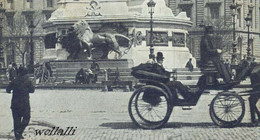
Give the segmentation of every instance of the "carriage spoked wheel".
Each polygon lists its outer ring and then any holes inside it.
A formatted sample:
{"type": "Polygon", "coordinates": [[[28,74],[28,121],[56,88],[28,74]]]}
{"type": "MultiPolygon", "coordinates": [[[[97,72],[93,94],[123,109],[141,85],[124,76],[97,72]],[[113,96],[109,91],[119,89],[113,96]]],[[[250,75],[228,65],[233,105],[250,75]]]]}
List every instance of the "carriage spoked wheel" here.
{"type": "Polygon", "coordinates": [[[241,96],[238,95],[234,93],[221,93],[215,96],[210,105],[210,116],[213,122],[217,125],[221,127],[231,128],[234,127],[239,124],[242,120],[245,114],[245,105],[244,101],[241,96]]]}
{"type": "Polygon", "coordinates": [[[158,87],[150,85],[146,85],[136,90],[131,97],[129,103],[128,108],[129,114],[132,120],[137,126],[142,128],[145,129],[154,129],[162,127],[168,120],[170,116],[171,112],[171,107],[169,97],[167,93],[162,89],[158,87]]]}
{"type": "Polygon", "coordinates": [[[34,81],[37,83],[41,83],[48,82],[50,75],[50,73],[47,69],[43,68],[36,68],[34,71],[34,81]]]}

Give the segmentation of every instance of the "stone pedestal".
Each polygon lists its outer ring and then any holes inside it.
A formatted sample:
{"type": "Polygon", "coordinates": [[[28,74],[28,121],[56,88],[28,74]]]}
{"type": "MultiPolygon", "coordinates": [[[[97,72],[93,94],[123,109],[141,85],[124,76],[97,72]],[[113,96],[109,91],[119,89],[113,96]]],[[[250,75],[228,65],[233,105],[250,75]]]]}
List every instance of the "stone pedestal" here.
{"type": "MultiPolygon", "coordinates": [[[[149,51],[150,19],[149,10],[147,4],[148,0],[131,1],[123,0],[81,0],[77,1],[71,0],[61,0],[59,8],[53,12],[51,17],[43,26],[47,33],[51,33],[55,30],[58,32],[66,33],[71,26],[79,20],[86,20],[89,24],[93,32],[95,33],[99,32],[106,33],[112,30],[120,34],[128,35],[134,37],[134,42],[131,49],[121,59],[133,60],[133,66],[135,66],[148,61],[149,57],[149,51]]],[[[197,64],[186,46],[188,30],[192,25],[191,19],[187,17],[185,11],[175,16],[169,7],[167,7],[164,0],[154,0],[156,4],[153,17],[153,27],[155,42],[154,48],[155,54],[160,51],[164,53],[165,60],[163,65],[168,69],[177,68],[184,68],[187,62],[191,57],[193,60],[192,62],[195,68],[197,64]]],[[[64,57],[59,57],[53,60],[60,60],[64,57]]],[[[107,57],[117,62],[113,57],[107,57]]]]}
{"type": "MultiPolygon", "coordinates": [[[[82,68],[86,71],[88,68],[89,70],[93,61],[91,60],[55,60],[57,61],[52,60],[50,62],[53,69],[53,74],[56,79],[57,82],[65,80],[70,80],[74,81],[75,79],[75,77],[78,71],[82,68]]],[[[126,76],[130,75],[131,69],[129,68],[133,67],[133,60],[123,59],[120,60],[116,59],[114,60],[96,60],[96,63],[99,65],[100,69],[100,73],[98,77],[99,78],[98,81],[102,81],[105,80],[106,77],[105,76],[104,71],[108,69],[116,69],[118,66],[118,69],[126,74],[126,76]]],[[[129,77],[124,77],[127,78],[129,77]]]]}

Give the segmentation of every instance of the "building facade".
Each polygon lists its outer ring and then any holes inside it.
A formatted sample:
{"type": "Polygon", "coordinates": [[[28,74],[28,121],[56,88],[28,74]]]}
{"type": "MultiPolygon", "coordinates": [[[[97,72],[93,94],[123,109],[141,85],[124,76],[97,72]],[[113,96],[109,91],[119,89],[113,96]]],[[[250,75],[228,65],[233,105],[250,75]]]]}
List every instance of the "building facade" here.
{"type": "MultiPolygon", "coordinates": [[[[238,60],[242,58],[247,52],[248,33],[247,29],[248,29],[246,24],[245,17],[249,14],[252,19],[250,22],[250,38],[249,40],[250,44],[251,52],[256,58],[259,62],[260,56],[259,25],[259,0],[233,0],[237,7],[236,10],[231,11],[230,6],[233,2],[232,0],[169,0],[168,5],[172,10],[175,15],[182,11],[186,12],[188,17],[190,17],[194,28],[189,31],[190,35],[189,48],[194,57],[198,60],[200,59],[200,39],[203,30],[198,28],[202,21],[207,24],[216,22],[218,20],[223,19],[223,26],[229,26],[232,33],[232,22],[233,24],[232,16],[235,12],[235,27],[237,46],[237,56],[238,60]]],[[[231,49],[224,54],[225,57],[230,57],[233,49],[231,49]]],[[[232,48],[232,46],[229,47],[232,48]]]]}
{"type": "Polygon", "coordinates": [[[27,65],[30,60],[30,44],[29,46],[30,38],[30,30],[29,26],[32,20],[35,26],[33,34],[34,58],[35,63],[40,62],[42,57],[45,46],[44,39],[45,36],[44,31],[40,25],[49,18],[50,18],[51,14],[57,7],[57,2],[60,0],[0,0],[5,10],[3,24],[3,35],[2,44],[4,52],[4,62],[1,62],[6,68],[10,63],[15,62],[22,65],[22,64],[27,65]]]}
{"type": "MultiPolygon", "coordinates": [[[[198,60],[200,59],[200,40],[203,30],[199,28],[201,21],[213,21],[221,18],[224,19],[223,25],[232,26],[232,10],[229,8],[233,1],[231,0],[166,0],[167,6],[171,8],[173,13],[177,15],[184,10],[193,23],[193,28],[189,32],[189,38],[187,44],[193,56],[198,60]]],[[[31,20],[35,20],[33,24],[38,24],[34,30],[33,39],[35,53],[34,55],[35,63],[40,62],[47,44],[44,42],[45,36],[44,31],[40,25],[49,18],[54,10],[58,8],[58,2],[61,0],[0,0],[6,10],[5,13],[5,19],[6,23],[4,26],[12,27],[15,22],[15,15],[18,13],[24,17],[26,26],[28,26],[31,20]],[[33,18],[40,17],[41,21],[40,23],[33,18]]],[[[237,58],[240,59],[247,53],[248,35],[245,18],[249,13],[252,18],[250,29],[250,48],[252,49],[251,53],[255,56],[258,62],[260,58],[260,33],[259,31],[260,27],[259,20],[260,13],[259,0],[234,0],[237,6],[235,18],[236,17],[235,23],[236,28],[237,52],[237,58]]],[[[29,55],[30,51],[28,48],[28,43],[30,35],[27,28],[27,33],[12,35],[3,29],[3,37],[2,42],[4,49],[4,66],[6,66],[12,62],[16,62],[20,64],[29,62],[29,55]],[[21,51],[19,46],[24,46],[24,55],[21,55],[21,51]]],[[[225,54],[225,58],[231,56],[232,50],[231,49],[225,54]]]]}

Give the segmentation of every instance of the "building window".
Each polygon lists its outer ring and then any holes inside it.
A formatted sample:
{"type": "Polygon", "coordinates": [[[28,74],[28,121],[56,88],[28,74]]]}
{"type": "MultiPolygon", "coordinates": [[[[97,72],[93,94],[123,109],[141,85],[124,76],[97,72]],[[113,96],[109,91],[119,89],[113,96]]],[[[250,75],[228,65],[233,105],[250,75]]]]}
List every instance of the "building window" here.
{"type": "Polygon", "coordinates": [[[47,0],[47,7],[53,7],[53,0],[47,0]]]}
{"type": "Polygon", "coordinates": [[[30,23],[33,19],[33,13],[29,13],[24,15],[27,23],[30,24],[30,23]]]}
{"type": "Polygon", "coordinates": [[[254,55],[254,49],[253,44],[254,46],[254,41],[251,37],[249,40],[249,43],[251,51],[251,55],[254,55]]]}
{"type": "Polygon", "coordinates": [[[29,3],[29,8],[33,8],[33,0],[27,0],[28,5],[29,3]]]}
{"type": "Polygon", "coordinates": [[[251,25],[250,25],[252,29],[254,27],[253,20],[254,22],[253,9],[249,9],[249,12],[248,13],[251,18],[251,25]]]}
{"type": "Polygon", "coordinates": [[[14,24],[14,17],[12,16],[6,16],[8,26],[12,28],[14,24]]]}
{"type": "Polygon", "coordinates": [[[243,59],[243,39],[240,37],[238,37],[238,51],[240,52],[239,56],[240,54],[239,58],[240,60],[243,59]]]}
{"type": "Polygon", "coordinates": [[[241,16],[241,8],[240,8],[238,9],[237,10],[237,23],[238,27],[241,27],[242,25],[241,21],[242,23],[241,16]]]}
{"type": "Polygon", "coordinates": [[[217,5],[212,5],[208,8],[210,8],[210,13],[211,19],[218,19],[219,17],[220,7],[217,5]]]}
{"type": "Polygon", "coordinates": [[[51,13],[47,13],[45,15],[47,21],[51,16],[51,13]]]}

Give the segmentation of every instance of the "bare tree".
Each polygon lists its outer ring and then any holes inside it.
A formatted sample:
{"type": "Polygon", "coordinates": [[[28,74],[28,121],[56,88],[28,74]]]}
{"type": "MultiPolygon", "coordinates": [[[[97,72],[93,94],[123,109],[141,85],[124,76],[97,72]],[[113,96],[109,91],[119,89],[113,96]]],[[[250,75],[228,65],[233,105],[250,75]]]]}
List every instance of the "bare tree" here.
{"type": "Polygon", "coordinates": [[[39,11],[36,11],[32,14],[30,18],[26,18],[25,14],[21,11],[17,11],[14,16],[12,21],[8,21],[7,18],[4,22],[4,32],[5,36],[9,37],[13,43],[15,48],[15,54],[20,57],[21,57],[23,67],[25,64],[25,58],[27,53],[29,53],[29,49],[30,33],[29,27],[30,21],[34,21],[33,22],[36,27],[34,31],[37,32],[41,32],[42,29],[41,26],[42,23],[44,18],[43,17],[41,13],[43,12],[39,11]]]}

